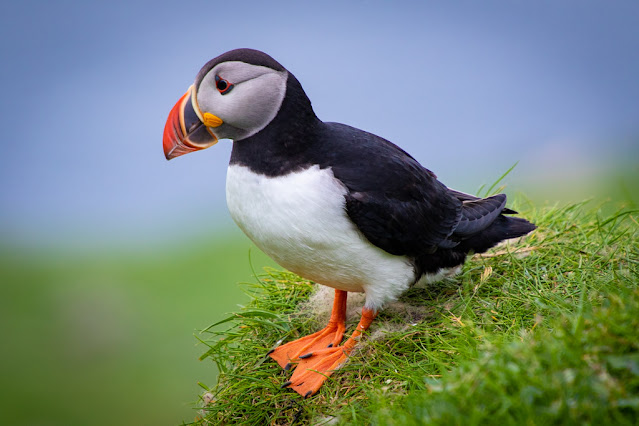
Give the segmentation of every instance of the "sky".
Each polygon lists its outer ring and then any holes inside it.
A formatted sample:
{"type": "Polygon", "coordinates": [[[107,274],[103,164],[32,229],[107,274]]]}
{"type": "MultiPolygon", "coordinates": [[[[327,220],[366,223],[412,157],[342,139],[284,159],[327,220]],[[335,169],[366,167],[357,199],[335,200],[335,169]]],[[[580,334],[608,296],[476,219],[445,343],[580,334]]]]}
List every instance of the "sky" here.
{"type": "Polygon", "coordinates": [[[349,124],[387,138],[408,151],[449,186],[468,191],[491,182],[518,161],[515,178],[532,180],[555,173],[558,186],[566,174],[587,174],[620,161],[639,165],[639,4],[635,1],[411,1],[292,1],[254,2],[186,1],[19,1],[0,4],[0,51],[4,62],[0,71],[2,140],[0,211],[0,238],[17,244],[88,247],[115,244],[147,244],[233,226],[225,207],[225,175],[232,143],[223,140],[213,148],[166,162],[160,145],[168,111],[191,84],[202,64],[233,47],[252,47],[269,53],[300,80],[321,119],[349,124]]]}

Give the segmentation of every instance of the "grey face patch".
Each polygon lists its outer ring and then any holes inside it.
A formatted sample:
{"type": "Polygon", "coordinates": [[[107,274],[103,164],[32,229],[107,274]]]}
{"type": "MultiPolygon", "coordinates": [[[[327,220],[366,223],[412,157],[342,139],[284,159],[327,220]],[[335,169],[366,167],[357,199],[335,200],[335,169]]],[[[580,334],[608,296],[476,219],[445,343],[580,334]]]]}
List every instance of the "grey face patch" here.
{"type": "Polygon", "coordinates": [[[202,114],[208,112],[222,119],[225,124],[213,130],[217,137],[221,139],[226,138],[236,140],[244,139],[260,131],[274,119],[282,104],[286,91],[287,72],[274,70],[268,67],[253,65],[238,61],[222,62],[214,67],[203,77],[197,90],[197,100],[202,114]],[[216,75],[234,85],[233,89],[225,94],[221,94],[216,87],[216,75]]]}

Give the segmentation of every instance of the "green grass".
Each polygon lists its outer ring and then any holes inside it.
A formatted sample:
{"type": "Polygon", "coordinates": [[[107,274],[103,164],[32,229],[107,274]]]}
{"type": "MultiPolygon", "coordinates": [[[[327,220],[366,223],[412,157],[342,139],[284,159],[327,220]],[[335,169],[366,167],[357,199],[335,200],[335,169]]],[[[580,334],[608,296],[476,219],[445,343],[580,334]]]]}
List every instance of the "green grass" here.
{"type": "MultiPolygon", "coordinates": [[[[609,214],[583,203],[540,209],[523,204],[513,206],[540,227],[529,236],[468,260],[462,274],[425,289],[413,289],[381,313],[371,327],[370,334],[343,368],[331,376],[317,395],[306,399],[279,386],[289,377],[265,355],[281,339],[288,341],[317,330],[322,326],[304,303],[314,291],[314,285],[289,273],[271,270],[256,283],[244,286],[251,299],[245,307],[201,334],[209,349],[202,357],[211,359],[220,372],[217,384],[210,382],[197,405],[204,408],[195,424],[323,424],[337,421],[341,424],[569,424],[636,424],[639,413],[639,233],[637,211],[623,210],[609,214]]],[[[351,330],[360,318],[352,314],[347,323],[351,330]]]]}

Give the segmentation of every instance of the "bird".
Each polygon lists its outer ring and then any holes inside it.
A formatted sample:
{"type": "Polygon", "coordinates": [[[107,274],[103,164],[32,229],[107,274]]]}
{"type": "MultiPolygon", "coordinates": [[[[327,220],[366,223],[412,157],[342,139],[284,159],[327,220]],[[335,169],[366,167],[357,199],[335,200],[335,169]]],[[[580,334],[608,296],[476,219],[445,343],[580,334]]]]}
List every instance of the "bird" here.
{"type": "Polygon", "coordinates": [[[502,241],[523,236],[537,227],[526,219],[510,216],[518,213],[506,207],[506,194],[481,198],[448,188],[434,174],[401,148],[386,139],[347,125],[319,120],[299,80],[271,56],[258,50],[243,48],[221,54],[204,65],[187,91],[170,110],[163,133],[163,150],[167,160],[213,146],[221,139],[233,140],[226,180],[226,201],[231,216],[239,228],[265,253],[284,268],[316,283],[335,288],[335,294],[329,322],[321,331],[277,347],[267,354],[292,376],[281,387],[292,389],[305,398],[316,394],[330,375],[345,363],[381,308],[415,285],[433,281],[461,267],[470,253],[482,253],[502,241]],[[359,324],[343,344],[348,292],[366,293],[359,324]]]}

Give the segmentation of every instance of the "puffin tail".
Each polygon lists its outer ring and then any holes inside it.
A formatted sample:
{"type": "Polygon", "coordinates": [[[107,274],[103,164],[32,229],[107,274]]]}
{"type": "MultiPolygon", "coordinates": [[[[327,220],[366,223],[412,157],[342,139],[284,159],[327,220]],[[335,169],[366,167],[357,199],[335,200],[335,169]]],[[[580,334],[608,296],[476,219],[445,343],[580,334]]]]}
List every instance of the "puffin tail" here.
{"type": "Polygon", "coordinates": [[[523,236],[536,229],[535,225],[523,218],[515,218],[499,215],[491,225],[483,231],[461,242],[458,248],[467,252],[482,253],[502,241],[523,236]]]}
{"type": "Polygon", "coordinates": [[[461,221],[451,236],[455,240],[459,241],[459,245],[454,249],[466,252],[482,253],[502,241],[523,236],[536,229],[535,225],[523,218],[508,217],[503,214],[513,214],[517,212],[505,208],[506,200],[506,194],[500,194],[483,199],[468,200],[463,202],[461,221]]]}

